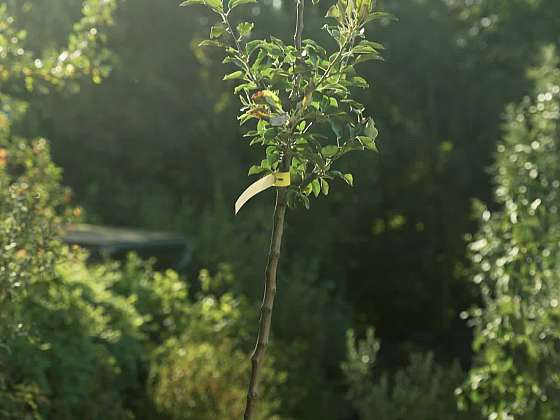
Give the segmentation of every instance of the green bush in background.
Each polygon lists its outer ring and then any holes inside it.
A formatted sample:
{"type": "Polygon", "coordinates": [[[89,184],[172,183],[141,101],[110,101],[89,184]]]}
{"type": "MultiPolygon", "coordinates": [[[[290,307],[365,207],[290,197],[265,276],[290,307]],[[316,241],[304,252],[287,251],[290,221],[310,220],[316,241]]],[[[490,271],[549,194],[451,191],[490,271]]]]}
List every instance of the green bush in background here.
{"type": "MultiPolygon", "coordinates": [[[[61,221],[65,219],[63,208],[66,191],[59,186],[60,170],[51,163],[46,140],[38,139],[30,142],[10,137],[8,118],[0,112],[0,418],[17,419],[35,418],[38,414],[38,404],[45,399],[42,390],[35,384],[24,378],[19,379],[11,376],[11,358],[14,354],[12,347],[14,342],[27,335],[31,327],[22,308],[22,303],[33,286],[34,279],[51,279],[60,248],[57,236],[61,221]]],[[[15,114],[19,109],[19,104],[5,104],[4,110],[10,105],[15,114]]]]}
{"type": "Polygon", "coordinates": [[[475,420],[479,417],[472,413],[459,413],[455,396],[455,390],[464,379],[464,373],[456,362],[447,367],[436,364],[433,353],[421,354],[411,354],[409,364],[393,373],[381,372],[376,365],[380,342],[375,337],[373,329],[368,329],[364,340],[357,340],[352,329],[347,334],[347,357],[341,366],[349,386],[349,398],[359,414],[361,420],[449,420],[454,419],[475,420]]]}
{"type": "Polygon", "coordinates": [[[495,198],[502,208],[496,212],[479,204],[480,230],[469,245],[475,269],[474,281],[480,288],[484,306],[471,312],[475,333],[475,363],[463,392],[463,404],[479,407],[488,419],[514,419],[541,420],[556,419],[560,410],[560,302],[560,217],[559,213],[560,199],[560,73],[558,56],[553,48],[544,50],[542,66],[532,70],[530,74],[535,83],[535,91],[531,98],[525,97],[518,106],[510,106],[506,115],[505,134],[497,148],[496,163],[492,172],[496,181],[495,198]]]}
{"type": "Polygon", "coordinates": [[[34,278],[20,304],[20,311],[29,329],[27,334],[19,336],[10,345],[10,356],[7,361],[8,374],[16,380],[20,379],[38,385],[46,399],[45,404],[40,404],[40,412],[44,417],[53,419],[96,418],[123,419],[131,417],[126,405],[125,393],[136,392],[141,385],[139,381],[139,362],[143,357],[140,328],[142,319],[134,308],[132,299],[114,294],[111,289],[118,278],[117,274],[102,267],[87,269],[81,257],[66,255],[67,262],[58,263],[54,276],[34,278]]]}
{"type": "MultiPolygon", "coordinates": [[[[189,309],[188,326],[182,336],[169,338],[156,352],[155,361],[152,367],[150,383],[154,400],[160,412],[175,420],[211,420],[215,419],[234,420],[242,417],[246,390],[246,379],[250,366],[247,362],[248,351],[244,350],[250,342],[248,322],[254,315],[243,299],[238,299],[229,293],[215,295],[210,292],[224,286],[223,282],[231,281],[230,273],[225,268],[212,277],[206,270],[201,273],[202,292],[189,309]]],[[[277,388],[285,379],[285,373],[277,373],[272,369],[273,358],[265,365],[263,399],[256,417],[260,419],[280,419],[277,413],[280,406],[277,388]]]]}
{"type": "MultiPolygon", "coordinates": [[[[212,278],[206,270],[201,273],[199,290],[194,296],[189,296],[187,283],[173,271],[155,272],[150,264],[132,255],[123,263],[110,262],[92,265],[86,263],[87,255],[79,251],[70,250],[59,241],[63,221],[67,220],[68,191],[59,185],[60,170],[51,163],[47,141],[8,140],[5,136],[0,144],[0,216],[2,233],[0,243],[4,252],[0,253],[0,339],[0,419],[82,419],[183,418],[185,402],[192,412],[214,418],[228,418],[238,396],[244,393],[243,381],[238,380],[246,371],[247,324],[254,316],[245,301],[223,291],[233,280],[231,271],[225,266],[212,278]],[[150,374],[159,380],[153,400],[147,385],[150,374]],[[189,373],[179,382],[169,382],[168,372],[189,373]],[[186,340],[185,353],[178,354],[173,345],[186,340]],[[179,393],[183,399],[173,399],[179,393]]],[[[263,415],[268,419],[278,405],[275,388],[270,386],[270,404],[263,404],[263,415]]],[[[283,382],[284,375],[274,378],[268,373],[271,384],[283,382]]]]}

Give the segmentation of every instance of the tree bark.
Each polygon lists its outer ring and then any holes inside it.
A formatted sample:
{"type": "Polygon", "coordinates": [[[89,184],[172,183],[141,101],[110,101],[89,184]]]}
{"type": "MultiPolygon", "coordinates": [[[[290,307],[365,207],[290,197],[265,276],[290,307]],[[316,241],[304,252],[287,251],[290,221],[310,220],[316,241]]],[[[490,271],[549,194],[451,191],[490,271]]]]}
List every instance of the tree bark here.
{"type": "MultiPolygon", "coordinates": [[[[271,241],[265,273],[265,283],[263,300],[261,305],[259,327],[256,346],[251,356],[251,373],[244,416],[244,420],[254,420],[255,408],[259,396],[258,389],[265,355],[269,341],[273,308],[276,291],[277,268],[279,263],[287,204],[287,188],[277,188],[276,200],[273,218],[271,241]]],[[[294,37],[294,45],[299,51],[302,47],[302,38],[304,22],[304,0],[297,0],[297,6],[296,27],[294,37]]],[[[289,150],[286,150],[281,162],[281,171],[290,172],[290,159],[289,150]]]]}
{"type": "Polygon", "coordinates": [[[280,256],[285,217],[287,206],[287,188],[277,188],[276,201],[273,218],[273,223],[270,247],[265,274],[265,283],[264,294],[260,310],[260,316],[258,336],[256,345],[251,357],[252,369],[250,379],[244,416],[244,420],[253,420],[255,412],[255,408],[259,395],[258,390],[265,354],[268,346],[271,327],[272,312],[276,293],[276,287],[277,269],[280,256]]]}
{"type": "Polygon", "coordinates": [[[297,0],[297,4],[296,27],[294,37],[294,46],[299,50],[301,50],[302,44],[302,37],[304,25],[304,14],[305,0],[297,0]]]}

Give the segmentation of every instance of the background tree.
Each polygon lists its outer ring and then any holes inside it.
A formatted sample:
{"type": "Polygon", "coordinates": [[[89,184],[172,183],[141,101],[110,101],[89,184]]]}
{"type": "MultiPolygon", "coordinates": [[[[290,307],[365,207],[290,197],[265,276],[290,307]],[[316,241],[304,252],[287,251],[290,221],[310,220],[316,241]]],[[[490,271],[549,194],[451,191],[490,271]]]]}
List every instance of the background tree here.
{"type": "Polygon", "coordinates": [[[494,174],[496,183],[495,198],[504,208],[493,212],[481,205],[478,212],[482,220],[480,231],[470,244],[471,257],[476,265],[474,281],[480,288],[484,306],[471,312],[475,329],[474,349],[477,355],[468,382],[463,391],[465,400],[482,408],[483,414],[489,418],[553,419],[557,416],[560,382],[555,374],[560,358],[558,353],[559,323],[558,294],[560,290],[558,267],[559,247],[558,192],[560,175],[558,161],[560,134],[560,79],[559,60],[553,47],[544,50],[542,66],[530,72],[535,84],[535,95],[526,98],[517,106],[509,106],[503,141],[498,144],[494,174]]]}

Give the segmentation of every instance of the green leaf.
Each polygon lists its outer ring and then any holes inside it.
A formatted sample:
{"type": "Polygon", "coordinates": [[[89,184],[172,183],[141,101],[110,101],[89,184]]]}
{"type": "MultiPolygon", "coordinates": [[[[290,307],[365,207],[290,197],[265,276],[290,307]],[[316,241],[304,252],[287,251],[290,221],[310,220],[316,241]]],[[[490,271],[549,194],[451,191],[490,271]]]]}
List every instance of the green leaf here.
{"type": "Polygon", "coordinates": [[[335,145],[328,145],[321,148],[321,154],[325,157],[329,158],[334,156],[338,153],[339,149],[339,147],[335,145]]]}
{"type": "Polygon", "coordinates": [[[318,197],[321,191],[321,185],[319,181],[320,180],[314,179],[311,184],[313,193],[316,196],[314,197],[318,197]]]}
{"type": "Polygon", "coordinates": [[[355,85],[360,88],[368,88],[369,86],[368,82],[363,78],[358,76],[351,78],[351,82],[355,85]]]}
{"type": "Polygon", "coordinates": [[[257,124],[257,131],[259,134],[263,134],[268,127],[268,122],[264,120],[259,120],[259,122],[257,124]]]}
{"type": "Polygon", "coordinates": [[[266,169],[258,165],[253,165],[249,170],[248,175],[252,175],[261,173],[266,171],[266,169]]]}
{"type": "Polygon", "coordinates": [[[353,175],[349,173],[343,175],[344,179],[347,183],[348,185],[353,186],[353,175]]]}
{"type": "Polygon", "coordinates": [[[282,110],[282,104],[280,99],[277,94],[272,91],[268,90],[264,90],[262,91],[261,92],[261,96],[264,100],[269,106],[273,107],[273,109],[282,110]]]}
{"type": "Polygon", "coordinates": [[[367,45],[376,50],[383,50],[384,48],[383,44],[374,41],[366,40],[362,40],[360,43],[360,45],[367,45]]]}
{"type": "Polygon", "coordinates": [[[205,3],[216,12],[223,12],[223,5],[222,0],[205,0],[205,3]]]}
{"type": "Polygon", "coordinates": [[[236,28],[240,36],[244,37],[248,37],[253,29],[254,25],[255,24],[247,22],[243,22],[239,24],[238,24],[236,28]]]}
{"type": "Polygon", "coordinates": [[[328,10],[326,15],[324,16],[327,18],[333,18],[337,19],[341,17],[339,9],[336,5],[332,5],[328,10]]]}
{"type": "Polygon", "coordinates": [[[329,191],[329,186],[328,182],[324,179],[321,179],[321,189],[324,195],[328,195],[329,191]]]}
{"type": "Polygon", "coordinates": [[[234,94],[238,94],[242,91],[247,91],[249,92],[257,89],[257,85],[253,82],[248,82],[250,83],[244,83],[239,85],[235,87],[234,92],[234,94]]]}
{"type": "Polygon", "coordinates": [[[226,45],[218,41],[214,40],[204,40],[197,45],[200,47],[208,46],[217,47],[225,47],[226,45]]]}
{"type": "Polygon", "coordinates": [[[337,100],[333,97],[329,97],[329,106],[333,108],[338,108],[338,104],[337,100]]]}
{"type": "Polygon", "coordinates": [[[378,152],[378,150],[374,140],[372,138],[365,136],[358,136],[357,138],[360,142],[366,149],[378,152]]]}
{"type": "Polygon", "coordinates": [[[352,53],[357,54],[366,54],[377,53],[377,50],[370,45],[362,43],[360,43],[360,44],[354,47],[351,51],[352,53]]]}
{"type": "Polygon", "coordinates": [[[272,168],[270,163],[268,159],[265,159],[261,161],[261,165],[260,165],[263,169],[267,170],[271,170],[272,168]]]}
{"type": "Polygon", "coordinates": [[[228,4],[229,9],[233,9],[241,5],[248,4],[253,4],[258,2],[255,0],[230,0],[228,4]]]}
{"type": "Polygon", "coordinates": [[[375,60],[383,61],[383,59],[379,54],[375,53],[371,53],[371,54],[360,54],[354,62],[354,64],[357,64],[368,61],[375,60]]]}
{"type": "Polygon", "coordinates": [[[251,56],[254,51],[260,47],[262,47],[262,44],[266,42],[262,40],[252,40],[254,41],[249,41],[246,45],[246,50],[247,56],[251,56]]]}
{"type": "Polygon", "coordinates": [[[183,7],[196,4],[201,4],[205,5],[207,1],[203,0],[185,0],[187,1],[183,1],[180,5],[180,7],[183,7]]]}
{"type": "Polygon", "coordinates": [[[214,39],[221,37],[226,31],[226,27],[223,23],[219,23],[211,27],[210,36],[213,40],[214,39]]]}
{"type": "Polygon", "coordinates": [[[342,99],[341,102],[348,104],[348,105],[357,110],[365,110],[364,105],[352,99],[342,99]]]}
{"type": "Polygon", "coordinates": [[[243,78],[244,74],[244,72],[240,70],[232,73],[228,74],[224,76],[223,80],[230,80],[239,79],[243,78]]]}
{"type": "Polygon", "coordinates": [[[369,117],[364,130],[364,134],[368,137],[369,137],[373,140],[375,140],[376,139],[378,135],[378,131],[375,125],[373,118],[369,117]]]}

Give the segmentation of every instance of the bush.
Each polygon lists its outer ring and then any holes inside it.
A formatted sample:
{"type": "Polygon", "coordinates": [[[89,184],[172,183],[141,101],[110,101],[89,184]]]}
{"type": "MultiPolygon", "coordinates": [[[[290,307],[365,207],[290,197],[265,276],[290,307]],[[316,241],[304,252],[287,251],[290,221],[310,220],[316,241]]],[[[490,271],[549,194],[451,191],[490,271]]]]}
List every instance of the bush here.
{"type": "Polygon", "coordinates": [[[409,365],[393,374],[381,373],[377,378],[374,374],[377,356],[380,346],[379,341],[375,338],[373,330],[369,329],[364,340],[356,340],[353,332],[349,331],[347,339],[347,358],[342,367],[350,388],[349,397],[359,414],[362,420],[437,420],[464,419],[475,420],[475,416],[458,413],[454,391],[463,381],[463,373],[457,363],[445,368],[435,364],[433,353],[421,354],[412,354],[409,365]]]}
{"type": "MultiPolygon", "coordinates": [[[[201,273],[204,296],[200,295],[189,311],[189,324],[184,335],[179,338],[171,338],[157,351],[156,360],[152,368],[150,383],[154,400],[161,413],[175,420],[190,420],[237,419],[242,418],[250,369],[249,354],[241,349],[246,348],[251,337],[247,333],[247,323],[251,317],[247,316],[248,307],[242,299],[237,299],[227,293],[220,296],[213,296],[207,292],[213,288],[212,284],[216,278],[219,288],[224,279],[230,276],[226,273],[218,273],[213,279],[206,270],[201,273]]],[[[285,379],[283,373],[277,373],[272,369],[273,359],[269,357],[264,373],[257,419],[279,419],[277,412],[279,404],[276,394],[276,387],[285,379]]]]}
{"type": "Polygon", "coordinates": [[[60,170],[51,163],[47,142],[42,138],[30,142],[20,139],[9,138],[6,118],[6,127],[1,126],[3,115],[0,111],[0,289],[0,326],[17,323],[10,305],[16,303],[33,277],[50,275],[53,269],[59,246],[57,239],[61,223],[64,218],[62,210],[66,191],[59,186],[60,170]],[[8,315],[12,322],[8,322],[8,315]]]}
{"type": "Polygon", "coordinates": [[[83,257],[67,256],[73,260],[57,264],[55,277],[34,278],[20,306],[21,315],[30,327],[28,332],[12,341],[9,362],[9,375],[37,385],[48,399],[48,404],[42,404],[40,412],[46,417],[55,419],[96,418],[120,419],[131,418],[131,413],[126,406],[126,393],[137,392],[141,385],[138,379],[139,362],[143,357],[140,330],[142,319],[135,309],[132,299],[114,294],[111,289],[118,276],[104,267],[89,269],[84,264],[83,257]]]}
{"type": "MultiPolygon", "coordinates": [[[[20,305],[29,290],[33,278],[51,278],[60,246],[57,239],[59,226],[64,218],[64,202],[67,192],[59,185],[60,171],[51,162],[47,142],[41,138],[31,142],[11,137],[9,131],[9,118],[0,111],[0,379],[0,418],[13,419],[37,418],[39,405],[44,401],[43,391],[35,384],[29,382],[25,379],[14,381],[10,374],[13,342],[28,333],[29,326],[20,305]]],[[[17,113],[22,111],[17,103],[5,101],[2,109],[17,113]]]]}
{"type": "Polygon", "coordinates": [[[475,264],[474,282],[480,287],[483,305],[471,312],[475,333],[474,349],[476,353],[475,363],[464,389],[463,403],[480,409],[486,417],[493,419],[530,419],[539,420],[556,419],[560,410],[560,328],[560,273],[558,263],[560,256],[560,219],[559,210],[560,166],[558,159],[560,155],[560,78],[559,60],[553,48],[547,48],[544,53],[543,66],[531,72],[536,84],[535,95],[508,109],[504,139],[498,146],[495,166],[492,170],[496,180],[495,198],[502,208],[493,212],[480,204],[478,210],[481,221],[481,228],[470,245],[471,258],[475,264]]]}
{"type": "MultiPolygon", "coordinates": [[[[51,162],[45,140],[30,141],[2,139],[0,146],[0,245],[3,251],[0,256],[0,418],[13,419],[119,419],[160,417],[166,413],[177,418],[177,413],[191,413],[194,418],[237,418],[242,407],[249,366],[247,351],[249,339],[247,322],[254,319],[246,303],[230,294],[217,294],[233,281],[231,271],[224,265],[213,279],[206,270],[201,273],[201,291],[189,300],[187,284],[174,272],[156,273],[150,265],[132,254],[125,263],[105,263],[92,266],[86,264],[86,254],[68,249],[58,240],[62,224],[67,218],[65,204],[69,193],[59,185],[60,171],[51,162]],[[150,372],[158,380],[154,395],[160,413],[156,411],[146,386],[150,372]],[[176,373],[185,373],[178,383],[176,373]],[[151,366],[155,353],[157,365],[151,366]]],[[[274,384],[281,382],[282,375],[273,378],[270,367],[267,371],[266,403],[262,407],[262,418],[271,418],[278,405],[274,395],[274,384]]]]}
{"type": "MultiPolygon", "coordinates": [[[[68,419],[78,418],[95,419],[162,418],[228,419],[241,417],[250,364],[247,352],[249,308],[243,301],[228,293],[218,296],[213,294],[212,279],[206,271],[201,273],[202,290],[189,301],[186,284],[173,272],[159,273],[133,255],[124,264],[108,263],[91,266],[85,264],[86,254],[65,252],[63,262],[57,263],[54,277],[34,278],[30,283],[26,294],[18,306],[22,318],[30,327],[26,333],[16,337],[11,341],[6,373],[14,385],[5,400],[15,407],[25,400],[37,408],[37,418],[68,419]],[[146,392],[150,373],[153,393],[146,392]]],[[[276,396],[276,386],[284,380],[284,374],[273,376],[270,364],[267,369],[261,418],[272,419],[279,405],[276,396]]],[[[213,278],[228,279],[231,275],[225,267],[213,278]]]]}

